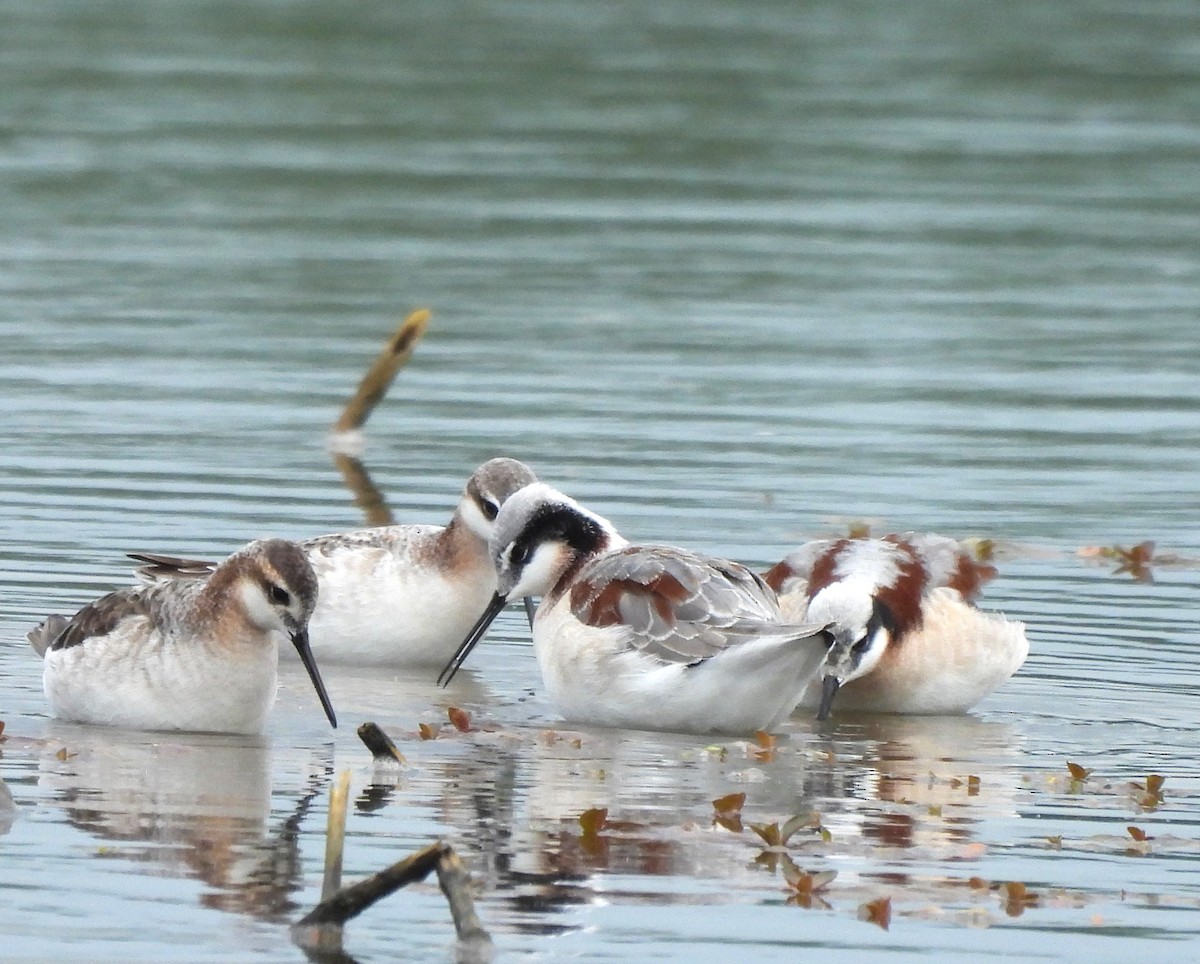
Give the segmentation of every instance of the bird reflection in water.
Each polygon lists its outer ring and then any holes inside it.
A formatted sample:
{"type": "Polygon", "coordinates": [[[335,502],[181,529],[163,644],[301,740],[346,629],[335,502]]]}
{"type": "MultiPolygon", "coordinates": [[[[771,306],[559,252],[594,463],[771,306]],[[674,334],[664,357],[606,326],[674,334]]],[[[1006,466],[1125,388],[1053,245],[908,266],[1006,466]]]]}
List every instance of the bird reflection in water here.
{"type": "Polygon", "coordinates": [[[867,717],[845,714],[835,729],[790,727],[772,757],[756,758],[753,745],[731,739],[700,747],[693,737],[614,730],[514,731],[510,740],[457,744],[455,753],[429,751],[410,790],[434,794],[442,822],[473,855],[472,870],[481,876],[493,926],[525,933],[555,934],[586,926],[572,910],[602,901],[659,904],[665,899],[663,886],[639,887],[637,877],[680,878],[669,899],[676,902],[712,901],[712,893],[696,894],[691,880],[721,881],[736,901],[745,890],[768,886],[770,868],[754,861],[762,844],[748,824],[782,822],[795,815],[815,813],[818,819],[795,834],[788,848],[798,862],[847,855],[863,859],[867,875],[873,861],[886,861],[889,869],[903,875],[906,862],[926,873],[929,860],[970,858],[982,825],[1017,812],[1014,773],[1021,751],[1019,739],[1008,724],[972,718],[867,717]],[[746,793],[743,834],[713,828],[713,800],[739,790],[746,793]],[[581,830],[579,815],[593,808],[607,808],[609,821],[594,835],[581,830]],[[612,877],[627,878],[617,892],[612,877]]]}
{"type": "Polygon", "coordinates": [[[47,747],[70,746],[68,755],[47,749],[40,761],[39,786],[48,791],[47,802],[63,807],[68,823],[110,845],[97,849],[96,857],[134,861],[164,876],[196,878],[211,888],[200,896],[201,905],[277,923],[288,920],[299,905],[292,899],[303,884],[298,841],[300,828],[312,805],[327,784],[332,767],[327,760],[315,765],[291,812],[277,827],[271,828],[271,749],[255,738],[199,734],[153,734],[154,742],[119,738],[82,727],[62,727],[62,742],[48,742],[47,747]]]}

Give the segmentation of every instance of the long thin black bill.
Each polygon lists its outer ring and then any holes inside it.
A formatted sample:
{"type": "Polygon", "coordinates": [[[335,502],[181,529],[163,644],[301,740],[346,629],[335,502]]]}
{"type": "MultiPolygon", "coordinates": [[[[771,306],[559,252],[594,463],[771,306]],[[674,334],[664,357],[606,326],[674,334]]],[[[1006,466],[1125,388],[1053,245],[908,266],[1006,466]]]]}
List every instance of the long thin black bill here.
{"type": "Polygon", "coordinates": [[[532,630],[537,609],[537,605],[532,597],[526,596],[523,600],[524,607],[530,629],[532,630]]]}
{"type": "Polygon", "coordinates": [[[333,728],[338,727],[335,713],[316,665],[309,643],[307,630],[301,630],[292,636],[292,641],[313,684],[326,715],[333,728]]]}
{"type": "Polygon", "coordinates": [[[481,640],[494,620],[506,605],[508,601],[506,596],[496,593],[482,615],[473,627],[458,650],[439,675],[437,679],[438,684],[444,687],[450,682],[477,643],[481,640]]]}
{"type": "Polygon", "coordinates": [[[828,675],[823,678],[821,700],[816,718],[819,722],[826,720],[831,716],[833,702],[840,687],[840,679],[834,675],[828,675]]]}

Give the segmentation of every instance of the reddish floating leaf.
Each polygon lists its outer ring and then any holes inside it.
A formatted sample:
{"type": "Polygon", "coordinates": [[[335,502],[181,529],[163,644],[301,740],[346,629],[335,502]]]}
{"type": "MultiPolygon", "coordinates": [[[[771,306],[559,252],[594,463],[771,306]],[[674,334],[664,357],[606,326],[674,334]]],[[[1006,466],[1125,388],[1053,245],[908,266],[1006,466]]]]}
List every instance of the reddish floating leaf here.
{"type": "Polygon", "coordinates": [[[773,749],[778,743],[778,738],[775,736],[763,730],[757,730],[754,735],[754,739],[757,745],[765,749],[773,749]]]}
{"type": "Polygon", "coordinates": [[[733,793],[713,801],[714,812],[713,823],[735,833],[740,833],[744,830],[741,818],[741,810],[745,800],[745,793],[733,793]]]}
{"type": "Polygon", "coordinates": [[[1010,916],[1015,917],[1020,916],[1026,908],[1036,906],[1039,900],[1039,895],[1029,890],[1023,882],[1006,882],[1001,888],[1006,913],[1010,916]]]}
{"type": "Polygon", "coordinates": [[[989,885],[985,879],[977,876],[973,876],[967,880],[967,885],[973,889],[988,889],[989,885]]]}
{"type": "Polygon", "coordinates": [[[750,824],[750,829],[760,837],[768,847],[782,847],[783,843],[778,822],[770,824],[750,824]]]}
{"type": "Polygon", "coordinates": [[[712,801],[714,811],[719,814],[728,814],[737,813],[742,810],[747,794],[743,793],[732,793],[712,801]]]}
{"type": "Polygon", "coordinates": [[[859,919],[876,925],[885,931],[889,929],[891,916],[891,897],[882,897],[859,906],[858,913],[859,919]]]}
{"type": "Polygon", "coordinates": [[[607,808],[592,808],[581,813],[578,819],[584,837],[594,837],[606,826],[608,812],[607,808]]]}
{"type": "Polygon", "coordinates": [[[1144,831],[1138,827],[1132,825],[1127,827],[1127,831],[1134,841],[1139,842],[1144,842],[1154,839],[1144,831]]]}
{"type": "Polygon", "coordinates": [[[419,735],[422,740],[431,740],[436,739],[440,732],[432,726],[426,723],[419,723],[419,735]]]}
{"type": "Polygon", "coordinates": [[[1147,792],[1161,797],[1161,792],[1165,779],[1162,775],[1153,774],[1147,777],[1146,784],[1146,788],[1147,792]]]}
{"type": "Polygon", "coordinates": [[[1087,779],[1093,771],[1073,762],[1068,761],[1066,765],[1072,779],[1081,782],[1087,779]]]}
{"type": "Polygon", "coordinates": [[[456,729],[461,732],[471,732],[471,723],[469,714],[460,708],[452,706],[447,711],[449,720],[456,729]]]}

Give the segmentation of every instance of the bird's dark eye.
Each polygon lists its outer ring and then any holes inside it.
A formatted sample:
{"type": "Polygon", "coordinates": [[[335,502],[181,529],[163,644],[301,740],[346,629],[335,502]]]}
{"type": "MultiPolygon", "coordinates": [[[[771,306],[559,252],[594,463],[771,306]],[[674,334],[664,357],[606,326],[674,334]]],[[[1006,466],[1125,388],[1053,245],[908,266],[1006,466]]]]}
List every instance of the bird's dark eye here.
{"type": "Polygon", "coordinates": [[[269,586],[268,593],[270,599],[272,603],[284,606],[290,605],[291,597],[287,590],[280,586],[274,584],[269,586]]]}
{"type": "Polygon", "coordinates": [[[481,497],[479,503],[481,511],[487,521],[494,521],[498,514],[500,508],[499,503],[492,499],[487,497],[481,497]]]}
{"type": "Polygon", "coordinates": [[[860,655],[866,652],[873,634],[869,632],[869,634],[860,639],[853,645],[852,650],[855,653],[860,655]]]}
{"type": "Polygon", "coordinates": [[[509,552],[508,562],[510,566],[520,566],[527,562],[531,553],[530,545],[525,542],[519,542],[513,544],[509,552]]]}

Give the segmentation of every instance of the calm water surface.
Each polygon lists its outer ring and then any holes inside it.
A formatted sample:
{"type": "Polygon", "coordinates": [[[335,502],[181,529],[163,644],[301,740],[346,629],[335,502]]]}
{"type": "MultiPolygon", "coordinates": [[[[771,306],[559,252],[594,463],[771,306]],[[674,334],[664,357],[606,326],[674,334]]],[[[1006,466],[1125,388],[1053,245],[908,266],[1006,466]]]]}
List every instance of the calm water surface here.
{"type": "MultiPolygon", "coordinates": [[[[1200,951],[1200,810],[1196,561],[1200,556],[1200,13],[1193,3],[750,2],[325,4],[172,0],[120,4],[0,2],[0,718],[0,769],[15,806],[0,805],[0,929],[5,960],[302,960],[285,927],[317,900],[330,778],[353,772],[345,874],[359,878],[440,836],[453,841],[482,883],[480,911],[504,958],[713,960],[878,959],[1193,960],[1200,951]],[[344,728],[331,736],[303,676],[288,662],[278,709],[262,739],[101,732],[49,719],[25,631],[46,612],[69,610],[130,579],[122,554],[137,547],[217,556],[258,535],[304,536],[363,524],[324,445],[327,426],[399,315],[420,304],[435,310],[431,331],[371,422],[364,461],[399,521],[445,521],[470,469],[495,453],[516,456],[641,540],[675,542],[766,566],[803,538],[841,531],[852,521],[997,539],[1001,573],[987,604],[1028,622],[1033,651],[1023,671],[966,718],[793,720],[772,757],[734,740],[565,728],[545,700],[519,618],[506,616],[446,693],[423,674],[324,669],[344,728]],[[808,908],[788,904],[779,860],[752,834],[712,826],[712,799],[745,791],[747,825],[818,813],[787,847],[799,868],[839,874],[808,908]],[[1079,548],[1150,541],[1180,559],[1142,582],[1079,558],[1079,548]],[[374,773],[352,730],[368,718],[392,731],[411,762],[401,776],[374,773]],[[418,723],[440,724],[456,704],[489,730],[420,742],[418,723]],[[583,842],[576,817],[607,806],[614,828],[583,842]],[[1129,782],[1165,775],[1163,803],[1146,809],[1129,782]],[[859,919],[860,904],[890,897],[890,929],[859,919]],[[1022,881],[1037,898],[1006,903],[1002,883],[1022,881]],[[1095,770],[1072,786],[1067,760],[1095,770]]],[[[452,932],[442,895],[429,884],[398,894],[350,924],[346,950],[361,961],[452,959],[452,932]]]]}

